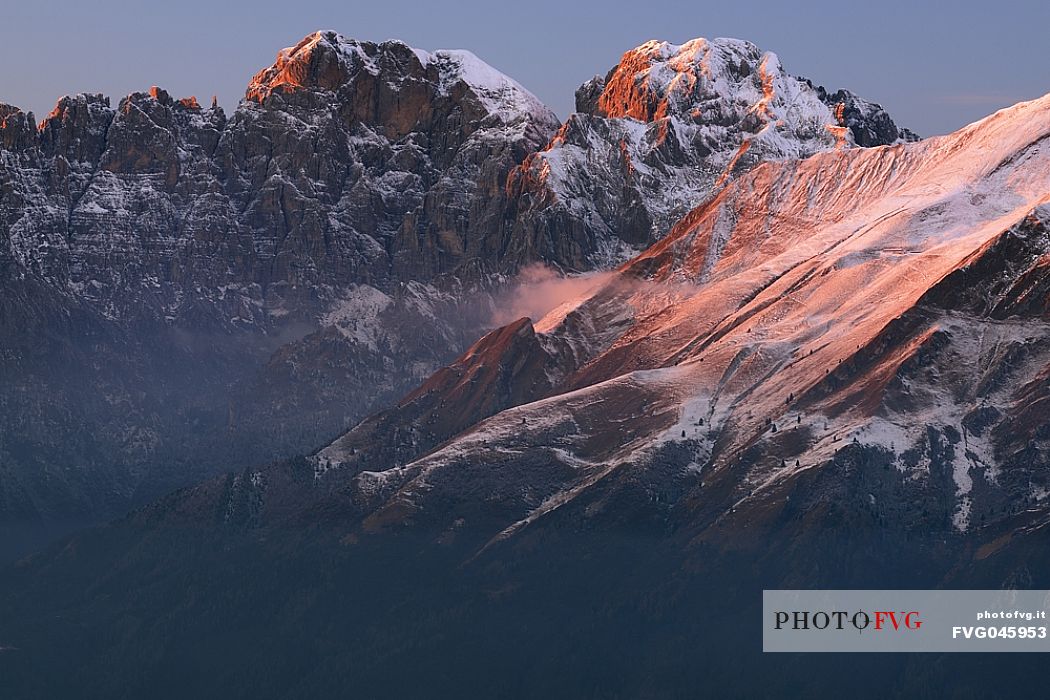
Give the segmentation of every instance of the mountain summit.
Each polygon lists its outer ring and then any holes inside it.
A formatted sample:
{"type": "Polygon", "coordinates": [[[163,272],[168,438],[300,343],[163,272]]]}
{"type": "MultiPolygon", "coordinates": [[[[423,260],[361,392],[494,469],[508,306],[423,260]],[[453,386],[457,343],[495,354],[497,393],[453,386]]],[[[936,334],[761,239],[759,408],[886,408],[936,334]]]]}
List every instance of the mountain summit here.
{"type": "Polygon", "coordinates": [[[1048,391],[1050,276],[1050,101],[1050,96],[1002,111],[951,135],[887,148],[832,151],[801,160],[763,163],[683,218],[667,237],[625,265],[609,280],[533,323],[522,321],[483,340],[454,366],[457,383],[435,377],[382,421],[413,437],[416,455],[375,453],[375,444],[396,445],[368,421],[316,455],[320,491],[329,480],[354,490],[356,503],[370,503],[369,523],[428,523],[439,530],[483,500],[489,523],[497,509],[504,517],[500,538],[579,501],[582,517],[606,518],[598,504],[611,492],[638,483],[665,496],[657,505],[643,500],[630,506],[680,520],[694,531],[757,529],[806,507],[810,517],[868,517],[889,527],[920,524],[928,532],[969,531],[995,536],[1023,504],[1032,523],[1046,517],[1050,463],[1041,416],[1048,391]],[[435,434],[424,406],[441,405],[443,414],[468,415],[483,394],[494,416],[457,427],[455,435],[435,434]],[[508,373],[499,388],[482,379],[495,365],[508,373]]]}
{"type": "Polygon", "coordinates": [[[114,106],[104,95],[65,96],[37,129],[32,116],[10,106],[0,107],[0,277],[6,303],[0,418],[21,440],[0,444],[0,521],[77,520],[116,515],[134,502],[238,461],[257,462],[310,449],[425,378],[480,335],[490,312],[462,291],[487,283],[476,268],[496,270],[507,227],[507,174],[555,134],[557,117],[517,83],[465,51],[422,52],[399,42],[368,43],[321,31],[280,53],[275,64],[257,74],[234,113],[174,98],[161,88],[133,93],[114,106]]]}
{"type": "Polygon", "coordinates": [[[762,654],[756,638],[764,589],[1050,588],[1050,96],[1003,110],[952,134],[917,142],[876,105],[788,74],[776,56],[737,39],[645,43],[578,91],[578,111],[561,124],[520,85],[463,51],[422,52],[399,42],[369,43],[322,31],[279,53],[231,115],[153,87],[112,104],[99,94],[63,98],[45,121],[0,104],[0,527],[126,516],[6,568],[0,578],[0,675],[13,697],[313,697],[354,693],[366,697],[737,697],[904,696],[957,684],[969,672],[972,697],[999,696],[1010,681],[1038,697],[1040,675],[996,656],[993,669],[971,660],[878,653],[848,666],[811,655],[762,654]],[[543,301],[543,311],[491,328],[523,299],[543,301]],[[566,280],[533,264],[591,273],[566,280]]]}
{"type": "Polygon", "coordinates": [[[399,41],[389,41],[379,44],[351,39],[332,31],[320,31],[306,37],[296,45],[279,52],[275,64],[257,74],[248,87],[246,99],[261,103],[274,92],[287,96],[303,90],[327,93],[352,106],[354,117],[366,122],[382,124],[408,133],[417,118],[426,118],[428,110],[412,101],[412,95],[427,96],[432,103],[439,96],[451,100],[463,99],[459,95],[469,94],[477,103],[475,117],[496,119],[506,124],[530,122],[540,129],[558,126],[557,117],[531,93],[514,80],[494,69],[467,50],[442,50],[431,52],[415,49],[399,41]],[[392,102],[386,96],[401,98],[392,102]]]}
{"type": "MultiPolygon", "coordinates": [[[[853,143],[820,90],[783,72],[776,57],[737,40],[697,40],[680,47],[654,41],[632,50],[608,76],[581,87],[580,111],[563,124],[526,89],[465,50],[423,51],[394,40],[375,44],[320,30],[305,37],[251,79],[242,103],[231,113],[153,87],[112,103],[105,95],[65,96],[37,128],[33,117],[11,106],[0,106],[0,284],[8,309],[0,349],[5,364],[0,385],[0,419],[20,432],[19,443],[1,443],[0,521],[96,520],[217,471],[311,451],[419,384],[484,334],[516,271],[537,262],[561,269],[607,270],[667,233],[675,221],[763,159],[799,157],[853,143]]],[[[895,141],[897,136],[872,121],[870,131],[895,141]]]]}
{"type": "Polygon", "coordinates": [[[808,80],[787,74],[777,56],[742,40],[697,38],[680,46],[653,40],[625,53],[607,75],[587,81],[576,92],[577,113],[571,115],[548,146],[529,158],[514,175],[526,208],[516,226],[515,253],[525,259],[540,257],[572,270],[614,266],[664,236],[678,219],[736,177],[763,161],[803,158],[821,151],[850,147],[888,145],[918,139],[910,131],[898,129],[882,108],[843,90],[831,95],[808,80]]]}

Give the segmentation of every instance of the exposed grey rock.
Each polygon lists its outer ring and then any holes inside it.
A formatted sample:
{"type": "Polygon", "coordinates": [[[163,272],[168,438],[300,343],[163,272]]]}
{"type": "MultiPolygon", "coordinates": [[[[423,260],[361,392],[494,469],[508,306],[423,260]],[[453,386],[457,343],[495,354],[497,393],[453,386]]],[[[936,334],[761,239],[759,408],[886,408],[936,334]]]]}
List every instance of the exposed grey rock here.
{"type": "Polygon", "coordinates": [[[7,325],[19,329],[0,340],[4,361],[0,400],[3,423],[17,432],[19,446],[3,450],[1,518],[113,515],[133,503],[217,469],[245,466],[313,449],[417,384],[487,330],[496,298],[489,293],[522,266],[539,260],[564,269],[603,269],[663,235],[674,220],[761,159],[800,156],[838,145],[829,110],[812,87],[782,72],[774,56],[733,40],[673,47],[653,42],[628,53],[606,78],[588,82],[578,92],[579,110],[564,125],[528,91],[464,51],[421,52],[396,41],[372,44],[318,31],[289,48],[250,81],[245,98],[232,114],[155,88],[126,96],[115,107],[102,95],[65,96],[37,128],[34,115],[0,105],[0,274],[8,292],[7,325]]]}
{"type": "Polygon", "coordinates": [[[202,108],[194,98],[175,99],[161,88],[130,94],[115,107],[101,95],[65,96],[37,130],[32,116],[7,105],[0,108],[0,266],[7,295],[5,324],[18,330],[4,335],[0,405],[6,434],[18,437],[0,448],[2,458],[0,519],[112,516],[139,500],[212,471],[311,449],[427,376],[479,335],[491,309],[449,272],[471,260],[492,268],[505,238],[506,176],[528,153],[543,145],[558,126],[555,116],[528,92],[467,52],[421,53],[399,42],[359,42],[320,31],[279,54],[276,64],[254,77],[240,106],[229,118],[220,107],[202,108]]]}

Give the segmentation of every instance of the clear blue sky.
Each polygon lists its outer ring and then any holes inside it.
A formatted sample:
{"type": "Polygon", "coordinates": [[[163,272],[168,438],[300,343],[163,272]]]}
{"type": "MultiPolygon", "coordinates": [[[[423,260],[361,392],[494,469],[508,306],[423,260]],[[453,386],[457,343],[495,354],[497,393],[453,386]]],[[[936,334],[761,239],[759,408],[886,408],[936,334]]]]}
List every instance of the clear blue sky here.
{"type": "Polygon", "coordinates": [[[195,94],[203,103],[215,93],[226,109],[234,108],[252,74],[271,63],[277,50],[322,27],[367,40],[398,38],[422,49],[467,48],[524,84],[563,117],[572,109],[574,90],[581,82],[610,68],[624,51],[653,37],[680,43],[694,37],[735,36],[778,53],[786,70],[832,88],[844,87],[883,104],[900,123],[926,135],[947,132],[1006,105],[1050,92],[1050,0],[961,0],[949,3],[889,0],[862,3],[817,1],[804,4],[766,1],[638,0],[631,3],[591,0],[545,0],[440,2],[293,0],[171,0],[163,2],[116,0],[6,2],[0,32],[0,100],[32,110],[41,118],[61,95],[86,91],[104,92],[114,99],[157,83],[177,97],[195,94]]]}

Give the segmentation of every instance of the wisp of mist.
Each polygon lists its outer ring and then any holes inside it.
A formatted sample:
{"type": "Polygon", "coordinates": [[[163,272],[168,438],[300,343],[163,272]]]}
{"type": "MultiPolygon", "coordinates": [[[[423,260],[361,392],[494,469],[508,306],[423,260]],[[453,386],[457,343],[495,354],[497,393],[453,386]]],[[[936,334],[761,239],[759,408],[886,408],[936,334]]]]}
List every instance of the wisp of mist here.
{"type": "Polygon", "coordinates": [[[608,280],[614,275],[610,272],[593,272],[567,276],[541,263],[535,263],[522,268],[511,287],[498,300],[492,316],[492,326],[501,326],[526,316],[534,321],[538,321],[551,311],[567,302],[591,292],[608,280]]]}

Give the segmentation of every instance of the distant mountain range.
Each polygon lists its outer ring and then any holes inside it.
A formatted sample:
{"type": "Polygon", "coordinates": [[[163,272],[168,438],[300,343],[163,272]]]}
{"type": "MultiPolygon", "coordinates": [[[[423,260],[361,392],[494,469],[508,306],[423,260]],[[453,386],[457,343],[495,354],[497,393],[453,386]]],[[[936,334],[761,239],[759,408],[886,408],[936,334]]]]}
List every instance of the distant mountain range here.
{"type": "Polygon", "coordinates": [[[644,43],[577,91],[577,110],[563,124],[527,90],[465,51],[422,52],[395,41],[375,44],[318,31],[255,76],[234,115],[156,90],[127,97],[113,110],[102,96],[66,97],[46,120],[0,106],[0,353],[0,514],[10,531],[117,520],[62,540],[0,573],[0,670],[18,696],[179,697],[775,697],[944,695],[945,687],[979,698],[1041,688],[1031,660],[886,654],[844,665],[818,656],[760,654],[760,591],[772,588],[1050,588],[1050,369],[1050,96],[1008,108],[949,135],[920,140],[872,102],[786,74],[776,56],[738,39],[644,43]]]}
{"type": "Polygon", "coordinates": [[[578,111],[563,124],[527,90],[465,51],[422,52],[399,42],[369,43],[319,31],[279,54],[274,65],[257,73],[234,114],[153,88],[112,104],[102,95],[65,96],[39,126],[32,114],[0,105],[0,269],[3,370],[0,385],[0,520],[15,551],[33,529],[65,528],[113,517],[164,492],[218,472],[311,451],[371,412],[389,405],[493,327],[518,270],[533,263],[574,272],[609,269],[665,235],[677,219],[763,159],[799,157],[832,148],[913,140],[878,107],[843,91],[831,95],[783,72],[776,57],[740,40],[696,40],[680,47],[653,41],[629,52],[609,74],[580,87],[578,111]]]}

